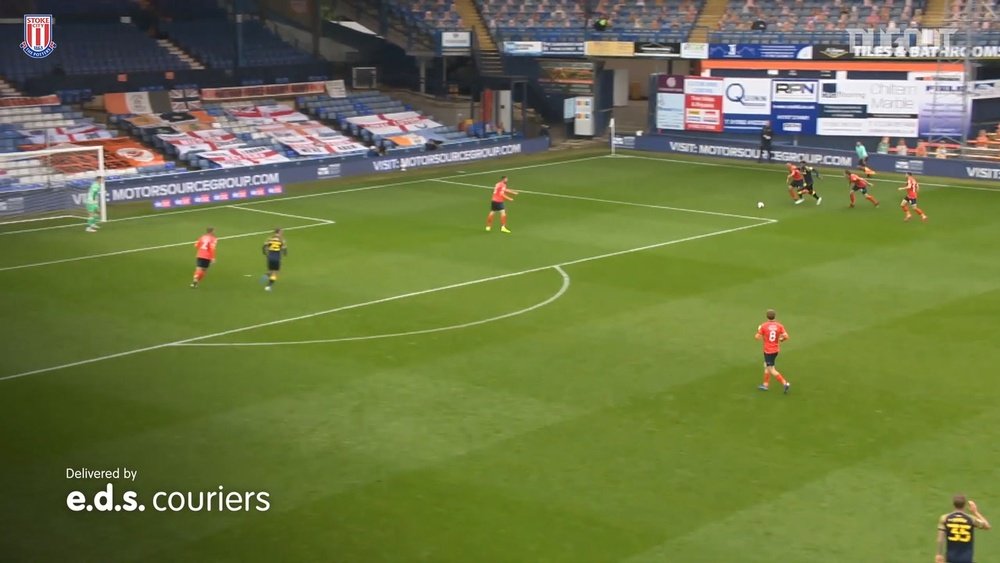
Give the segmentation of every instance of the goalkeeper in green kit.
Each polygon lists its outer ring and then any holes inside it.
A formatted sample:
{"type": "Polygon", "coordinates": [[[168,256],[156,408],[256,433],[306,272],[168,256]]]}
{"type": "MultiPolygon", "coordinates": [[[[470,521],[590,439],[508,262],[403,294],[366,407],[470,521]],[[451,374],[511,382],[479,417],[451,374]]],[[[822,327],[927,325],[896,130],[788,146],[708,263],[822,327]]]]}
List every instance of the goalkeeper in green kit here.
{"type": "Polygon", "coordinates": [[[101,186],[104,177],[98,176],[94,180],[90,186],[87,194],[86,205],[88,216],[86,232],[97,232],[100,215],[100,210],[101,186]]]}

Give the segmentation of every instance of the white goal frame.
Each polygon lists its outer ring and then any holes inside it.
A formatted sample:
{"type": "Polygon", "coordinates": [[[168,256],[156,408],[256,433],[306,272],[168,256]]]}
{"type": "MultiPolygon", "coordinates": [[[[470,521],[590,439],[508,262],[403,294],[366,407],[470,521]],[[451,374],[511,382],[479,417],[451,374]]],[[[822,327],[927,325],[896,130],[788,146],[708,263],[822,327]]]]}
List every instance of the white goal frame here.
{"type": "MultiPolygon", "coordinates": [[[[67,182],[74,180],[91,179],[101,177],[100,190],[99,222],[107,222],[107,193],[106,184],[107,180],[105,165],[104,148],[101,144],[95,146],[64,146],[41,150],[0,153],[0,168],[3,168],[5,163],[71,153],[96,153],[96,168],[91,172],[72,174],[54,173],[48,175],[50,184],[52,183],[51,177],[57,177],[58,186],[62,186],[67,182]]],[[[40,217],[23,219],[5,220],[0,219],[0,225],[18,223],[51,220],[61,218],[80,218],[76,215],[64,215],[54,216],[50,215],[40,217]]]]}

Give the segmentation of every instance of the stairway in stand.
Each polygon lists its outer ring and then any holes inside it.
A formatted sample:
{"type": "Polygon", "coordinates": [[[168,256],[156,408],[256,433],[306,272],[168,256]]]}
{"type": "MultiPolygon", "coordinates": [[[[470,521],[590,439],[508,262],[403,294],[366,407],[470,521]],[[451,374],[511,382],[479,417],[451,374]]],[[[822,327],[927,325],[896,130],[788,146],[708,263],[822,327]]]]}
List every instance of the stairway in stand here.
{"type": "Polygon", "coordinates": [[[13,97],[22,96],[21,92],[16,89],[12,84],[1,78],[0,79],[0,97],[13,97]]]}
{"type": "Polygon", "coordinates": [[[922,22],[921,27],[926,28],[932,28],[941,27],[945,24],[947,16],[947,0],[928,0],[924,12],[924,16],[922,22]]]}
{"type": "Polygon", "coordinates": [[[485,76],[500,76],[504,74],[502,59],[496,44],[477,7],[474,0],[455,0],[454,7],[467,26],[471,27],[476,37],[478,46],[478,54],[476,58],[481,73],[485,76]]]}
{"type": "Polygon", "coordinates": [[[201,70],[205,68],[204,65],[172,41],[168,39],[157,39],[157,43],[163,48],[180,59],[191,69],[201,70]]]}
{"type": "Polygon", "coordinates": [[[708,42],[708,33],[717,29],[719,21],[725,13],[728,5],[728,0],[707,0],[688,38],[688,42],[695,42],[704,43],[708,42]]]}

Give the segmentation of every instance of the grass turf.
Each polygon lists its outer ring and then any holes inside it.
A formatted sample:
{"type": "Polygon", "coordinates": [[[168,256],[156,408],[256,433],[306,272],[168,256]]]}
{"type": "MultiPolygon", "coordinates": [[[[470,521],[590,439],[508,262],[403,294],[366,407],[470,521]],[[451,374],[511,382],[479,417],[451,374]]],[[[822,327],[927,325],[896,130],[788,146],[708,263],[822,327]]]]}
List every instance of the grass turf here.
{"type": "MultiPolygon", "coordinates": [[[[93,236],[78,227],[24,232],[26,224],[0,227],[6,320],[0,327],[4,358],[1,370],[0,552],[4,561],[506,561],[907,562],[931,559],[935,520],[953,491],[967,491],[990,517],[998,460],[993,436],[1000,390],[989,375],[1000,354],[993,341],[1000,309],[1000,265],[992,257],[1000,228],[989,211],[1000,197],[988,185],[924,186],[921,200],[932,222],[903,224],[896,178],[875,183],[882,207],[847,209],[846,182],[833,171],[817,184],[825,203],[793,206],[785,192],[781,167],[659,158],[633,153],[632,158],[545,156],[416,173],[298,187],[289,198],[146,217],[144,207],[112,208],[112,216],[140,218],[113,222],[93,236]],[[111,480],[117,496],[134,489],[146,512],[70,512],[65,497],[75,489],[91,496],[110,481],[66,479],[66,468],[138,470],[136,481],[111,480]],[[268,491],[268,512],[158,512],[151,502],[156,491],[216,492],[268,491]],[[794,385],[790,396],[759,392],[760,349],[751,336],[767,307],[774,307],[792,335],[778,364],[794,385]],[[510,207],[512,235],[483,232],[488,190],[504,167],[522,194],[510,207]],[[277,225],[288,228],[290,253],[274,293],[261,291],[263,233],[277,225]],[[222,236],[218,259],[199,290],[188,289],[194,240],[208,223],[222,236]],[[265,342],[266,346],[200,346],[265,342]]],[[[979,535],[981,556],[998,549],[989,534],[979,535]]]]}

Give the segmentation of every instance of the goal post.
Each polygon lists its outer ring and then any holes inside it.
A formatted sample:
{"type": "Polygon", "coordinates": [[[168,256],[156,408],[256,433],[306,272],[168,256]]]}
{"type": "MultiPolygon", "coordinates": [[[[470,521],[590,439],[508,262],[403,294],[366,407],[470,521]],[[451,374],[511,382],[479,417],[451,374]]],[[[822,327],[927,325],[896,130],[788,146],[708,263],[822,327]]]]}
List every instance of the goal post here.
{"type": "Polygon", "coordinates": [[[41,150],[0,153],[0,224],[58,219],[87,218],[88,190],[95,180],[101,177],[98,203],[99,221],[107,222],[107,200],[104,147],[99,145],[94,146],[64,145],[41,150]]]}

